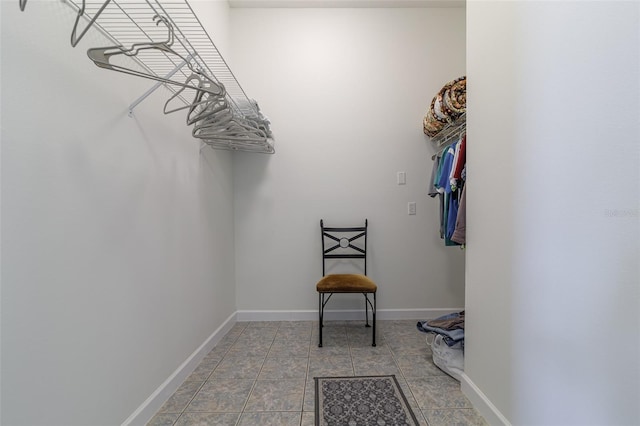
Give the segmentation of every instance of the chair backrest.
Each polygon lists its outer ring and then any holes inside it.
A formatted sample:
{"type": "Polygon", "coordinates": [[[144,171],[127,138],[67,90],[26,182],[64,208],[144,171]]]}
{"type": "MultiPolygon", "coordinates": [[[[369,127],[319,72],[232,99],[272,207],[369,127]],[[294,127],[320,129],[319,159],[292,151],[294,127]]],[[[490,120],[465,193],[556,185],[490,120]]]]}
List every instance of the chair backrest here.
{"type": "Polygon", "coordinates": [[[320,220],[323,260],[323,277],[326,273],[326,263],[327,259],[362,259],[364,263],[364,275],[367,275],[367,260],[366,256],[367,248],[367,233],[368,221],[366,218],[364,226],[352,227],[325,227],[323,220],[320,220]]]}

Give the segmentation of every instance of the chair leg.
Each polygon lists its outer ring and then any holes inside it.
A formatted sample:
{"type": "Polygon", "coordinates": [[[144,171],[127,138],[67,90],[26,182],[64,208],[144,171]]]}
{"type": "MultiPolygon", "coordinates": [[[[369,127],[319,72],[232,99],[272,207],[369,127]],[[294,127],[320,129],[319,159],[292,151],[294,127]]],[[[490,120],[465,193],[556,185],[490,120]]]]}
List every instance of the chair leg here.
{"type": "Polygon", "coordinates": [[[323,318],[323,312],[324,302],[323,304],[324,294],[322,293],[318,293],[319,297],[319,342],[318,347],[322,347],[322,338],[323,318]]]}
{"type": "Polygon", "coordinates": [[[372,331],[373,337],[373,341],[372,346],[375,347],[376,345],[376,293],[373,293],[373,300],[372,315],[373,327],[372,331]]]}
{"type": "Polygon", "coordinates": [[[370,327],[368,317],[368,308],[369,302],[368,298],[367,293],[363,293],[365,298],[365,306],[366,318],[366,322],[365,327],[370,327]]]}

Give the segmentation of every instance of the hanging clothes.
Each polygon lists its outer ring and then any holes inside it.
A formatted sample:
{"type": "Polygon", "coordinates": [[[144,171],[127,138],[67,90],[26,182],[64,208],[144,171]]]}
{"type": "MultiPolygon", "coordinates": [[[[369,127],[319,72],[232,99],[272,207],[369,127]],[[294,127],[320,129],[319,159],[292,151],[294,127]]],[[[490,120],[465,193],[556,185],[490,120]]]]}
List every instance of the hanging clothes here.
{"type": "Polygon", "coordinates": [[[455,154],[457,144],[453,144],[445,149],[441,160],[440,173],[437,177],[436,188],[444,194],[444,199],[443,214],[441,220],[442,233],[444,236],[445,246],[459,245],[450,239],[453,232],[452,226],[455,227],[455,219],[457,215],[458,205],[456,197],[453,194],[453,189],[451,185],[451,175],[455,154]]]}
{"type": "Polygon", "coordinates": [[[451,240],[457,243],[462,244],[466,244],[466,184],[462,191],[455,227],[454,231],[451,237],[451,240]]]}
{"type": "Polygon", "coordinates": [[[446,236],[445,241],[445,245],[459,245],[456,241],[452,239],[455,229],[459,211],[459,202],[455,194],[451,193],[450,200],[449,210],[447,216],[446,236]]]}
{"type": "MultiPolygon", "coordinates": [[[[435,156],[429,183],[428,195],[433,198],[438,196],[440,203],[440,236],[445,242],[445,246],[457,246],[465,243],[460,243],[460,232],[463,232],[461,228],[458,234],[453,238],[459,222],[462,226],[466,222],[464,218],[460,218],[460,204],[464,190],[465,179],[466,147],[466,133],[455,143],[445,148],[435,156]]],[[[464,209],[462,214],[466,214],[464,209]]]]}
{"type": "Polygon", "coordinates": [[[455,156],[451,174],[451,184],[452,188],[457,188],[461,178],[462,171],[466,163],[466,133],[457,145],[456,148],[456,156],[455,156]]]}
{"type": "Polygon", "coordinates": [[[453,159],[453,151],[450,146],[444,150],[440,159],[438,171],[436,178],[435,187],[438,193],[442,194],[442,213],[440,219],[440,230],[441,238],[446,238],[446,233],[447,215],[449,208],[449,198],[447,194],[446,188],[448,184],[448,179],[453,159]]]}
{"type": "Polygon", "coordinates": [[[450,177],[451,171],[452,169],[455,150],[454,151],[455,146],[450,146],[446,148],[441,161],[440,173],[437,178],[436,187],[439,191],[444,193],[451,192],[450,177]]]}
{"type": "Polygon", "coordinates": [[[440,227],[439,225],[440,239],[444,238],[443,216],[444,212],[444,194],[440,192],[435,185],[440,169],[442,156],[443,152],[439,152],[435,157],[435,160],[433,164],[431,176],[429,185],[428,190],[428,195],[432,198],[438,197],[439,203],[439,219],[440,227]]]}

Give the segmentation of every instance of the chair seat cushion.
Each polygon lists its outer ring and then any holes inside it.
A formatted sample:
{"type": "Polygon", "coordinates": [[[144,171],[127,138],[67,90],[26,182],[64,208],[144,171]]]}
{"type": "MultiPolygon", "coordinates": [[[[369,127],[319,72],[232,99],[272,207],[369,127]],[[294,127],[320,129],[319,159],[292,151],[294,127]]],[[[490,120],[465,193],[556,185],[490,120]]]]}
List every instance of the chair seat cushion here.
{"type": "Polygon", "coordinates": [[[331,274],[324,277],[317,283],[316,287],[318,292],[333,293],[360,293],[364,292],[371,293],[375,293],[377,289],[376,284],[366,276],[361,274],[331,274]]]}

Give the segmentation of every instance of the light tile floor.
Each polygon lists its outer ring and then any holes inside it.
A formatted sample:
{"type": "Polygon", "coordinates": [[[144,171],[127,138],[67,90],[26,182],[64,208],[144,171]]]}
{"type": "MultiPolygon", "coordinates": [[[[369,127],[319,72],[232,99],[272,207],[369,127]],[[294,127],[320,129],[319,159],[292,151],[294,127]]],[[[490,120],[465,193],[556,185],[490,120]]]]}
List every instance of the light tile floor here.
{"type": "Polygon", "coordinates": [[[485,421],[473,408],[461,391],[459,383],[445,374],[433,364],[430,351],[425,342],[425,335],[416,329],[417,320],[377,321],[377,347],[371,347],[371,328],[364,328],[364,321],[327,321],[323,330],[323,348],[318,347],[317,322],[242,322],[235,325],[169,399],[147,426],[173,425],[298,426],[314,425],[314,377],[395,374],[409,402],[421,425],[486,425],[485,421]]]}

